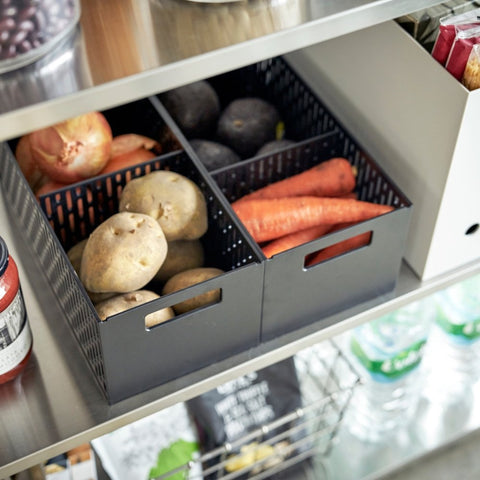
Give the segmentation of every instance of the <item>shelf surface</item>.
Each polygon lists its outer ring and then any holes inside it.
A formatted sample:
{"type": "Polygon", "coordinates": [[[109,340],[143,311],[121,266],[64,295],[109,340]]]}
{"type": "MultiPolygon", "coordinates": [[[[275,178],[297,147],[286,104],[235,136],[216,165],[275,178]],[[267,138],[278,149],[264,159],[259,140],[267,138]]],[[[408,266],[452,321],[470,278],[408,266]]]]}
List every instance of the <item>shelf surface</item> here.
{"type": "Polygon", "coordinates": [[[289,52],[394,18],[403,14],[440,3],[432,0],[250,0],[221,4],[192,3],[187,0],[81,0],[82,13],[79,25],[70,38],[36,63],[13,72],[0,75],[0,140],[6,140],[91,110],[108,108],[268,58],[289,52]]]}

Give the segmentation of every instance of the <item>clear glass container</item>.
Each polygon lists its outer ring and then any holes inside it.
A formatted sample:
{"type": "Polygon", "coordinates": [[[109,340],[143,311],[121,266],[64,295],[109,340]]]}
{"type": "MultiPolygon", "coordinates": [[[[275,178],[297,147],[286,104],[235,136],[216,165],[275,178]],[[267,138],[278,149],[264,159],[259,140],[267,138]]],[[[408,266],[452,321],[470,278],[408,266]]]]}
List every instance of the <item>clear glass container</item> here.
{"type": "Polygon", "coordinates": [[[71,33],[78,22],[80,17],[80,5],[79,0],[0,0],[0,74],[20,68],[37,60],[51,50],[71,33]]]}

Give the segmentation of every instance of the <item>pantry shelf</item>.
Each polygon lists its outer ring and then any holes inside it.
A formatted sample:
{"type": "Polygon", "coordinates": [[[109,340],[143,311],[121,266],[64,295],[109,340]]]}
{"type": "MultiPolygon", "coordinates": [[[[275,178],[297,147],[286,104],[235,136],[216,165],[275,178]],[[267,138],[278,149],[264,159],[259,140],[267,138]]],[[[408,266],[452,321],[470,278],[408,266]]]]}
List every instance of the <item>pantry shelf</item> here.
{"type": "Polygon", "coordinates": [[[235,2],[222,5],[216,4],[191,3],[184,0],[143,0],[126,2],[83,0],[80,24],[69,39],[54,51],[32,65],[0,76],[0,140],[6,140],[30,131],[94,109],[104,109],[258,61],[286,53],[400,16],[411,11],[432,6],[441,2],[430,0],[344,0],[332,2],[321,2],[312,0],[278,1],[265,0],[235,2]]]}
{"type": "Polygon", "coordinates": [[[347,310],[222,361],[113,405],[108,404],[95,382],[66,322],[62,320],[63,314],[29,248],[16,228],[2,198],[0,204],[0,218],[3,228],[2,235],[12,247],[12,255],[18,259],[20,275],[34,340],[34,353],[26,371],[14,381],[0,387],[0,436],[3,440],[0,452],[0,479],[5,477],[63,452],[83,442],[88,441],[155,412],[194,397],[239,376],[275,363],[313,345],[458,281],[480,272],[480,263],[476,262],[426,282],[421,282],[405,263],[402,267],[397,287],[393,292],[347,310]]]}
{"type": "MultiPolygon", "coordinates": [[[[265,59],[284,54],[355,31],[440,2],[431,0],[338,0],[332,3],[313,0],[262,0],[221,5],[192,4],[184,0],[133,0],[124,2],[83,0],[81,21],[73,36],[56,50],[31,66],[0,76],[0,142],[91,110],[102,110],[265,59]]],[[[8,209],[0,189],[0,219],[2,234],[19,266],[21,282],[34,339],[33,355],[25,372],[13,382],[0,387],[0,478],[4,478],[150,414],[199,395],[229,380],[277,362],[315,344],[458,281],[480,272],[480,262],[475,262],[426,282],[421,282],[406,263],[402,267],[395,291],[283,336],[113,405],[109,405],[96,383],[64,317],[63,312],[21,231],[17,230],[12,217],[16,213],[8,209]]]]}

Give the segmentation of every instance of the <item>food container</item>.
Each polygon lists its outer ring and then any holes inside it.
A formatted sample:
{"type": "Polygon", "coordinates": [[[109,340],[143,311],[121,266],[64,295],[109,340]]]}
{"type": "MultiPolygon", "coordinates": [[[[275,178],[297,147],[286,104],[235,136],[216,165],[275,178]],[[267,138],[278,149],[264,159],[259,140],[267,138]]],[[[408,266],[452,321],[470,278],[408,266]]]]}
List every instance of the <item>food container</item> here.
{"type": "Polygon", "coordinates": [[[288,57],[294,67],[308,73],[308,83],[317,85],[316,91],[324,97],[346,125],[356,129],[357,138],[371,145],[372,154],[382,158],[382,165],[413,203],[412,222],[405,250],[405,259],[421,280],[428,280],[480,259],[480,234],[477,207],[480,201],[480,191],[476,183],[480,173],[480,145],[476,131],[480,118],[480,90],[470,91],[459,82],[406,32],[392,20],[346,36],[316,45],[288,57]]]}
{"type": "Polygon", "coordinates": [[[81,8],[78,0],[5,0],[0,7],[0,73],[8,72],[33,62],[49,52],[70,34],[79,21],[81,8]]]}
{"type": "Polygon", "coordinates": [[[355,190],[360,200],[391,205],[395,209],[388,213],[326,235],[318,239],[276,255],[265,261],[265,273],[262,318],[262,341],[266,341],[313,323],[327,325],[327,318],[344,310],[393,290],[399,274],[411,210],[411,203],[376,163],[355,141],[346,131],[340,131],[312,138],[283,151],[255,158],[237,165],[213,172],[213,177],[229,201],[233,201],[244,195],[265,185],[301,172],[325,160],[338,156],[345,156],[357,169],[357,185],[355,190]],[[372,232],[371,240],[368,245],[310,267],[305,267],[306,259],[309,255],[336,243],[366,232],[372,232]]]}
{"type": "MultiPolygon", "coordinates": [[[[1,152],[2,164],[1,183],[10,206],[17,214],[16,218],[65,313],[66,318],[100,386],[110,404],[171,380],[259,344],[263,265],[248,240],[243,237],[223,198],[219,198],[198,169],[185,152],[177,150],[165,154],[139,166],[79,183],[40,197],[39,205],[19,170],[10,145],[3,143],[1,152]],[[90,233],[102,220],[117,212],[118,195],[129,174],[135,177],[157,169],[169,169],[188,177],[200,187],[207,201],[209,224],[207,233],[202,239],[205,250],[205,263],[222,269],[225,273],[215,278],[119,314],[101,322],[84,288],[66,256],[66,250],[90,233]],[[178,316],[151,329],[145,329],[145,315],[208,291],[221,288],[221,300],[213,305],[178,316]]],[[[130,132],[158,138],[158,132],[163,130],[164,124],[147,99],[104,112],[115,135],[130,132]]]]}
{"type": "Polygon", "coordinates": [[[437,35],[439,26],[442,19],[450,15],[460,14],[478,7],[478,2],[471,0],[451,0],[431,7],[413,12],[397,18],[396,21],[411,35],[417,40],[419,44],[429,52],[432,51],[437,35]]]}
{"type": "Polygon", "coordinates": [[[32,352],[32,336],[19,279],[18,269],[14,259],[10,254],[6,242],[0,236],[0,385],[14,379],[25,367],[32,352]]]}
{"type": "MultiPolygon", "coordinates": [[[[269,101],[279,109],[285,128],[286,137],[295,140],[295,145],[273,153],[244,160],[235,165],[212,171],[211,176],[230,203],[241,196],[274,181],[299,173],[320,162],[336,156],[346,157],[358,170],[356,193],[361,200],[389,204],[395,208],[392,212],[331,234],[266,260],[262,317],[262,343],[310,324],[327,325],[327,318],[359,303],[392,291],[396,284],[402,260],[411,211],[411,203],[385,173],[379,165],[338,121],[332,112],[283,57],[277,57],[208,79],[219,95],[222,106],[235,98],[254,95],[269,101]],[[372,239],[370,245],[309,268],[304,267],[306,256],[328,246],[350,237],[372,231],[372,239]]],[[[197,163],[201,163],[185,137],[160,103],[160,109],[167,122],[197,163]]]]}

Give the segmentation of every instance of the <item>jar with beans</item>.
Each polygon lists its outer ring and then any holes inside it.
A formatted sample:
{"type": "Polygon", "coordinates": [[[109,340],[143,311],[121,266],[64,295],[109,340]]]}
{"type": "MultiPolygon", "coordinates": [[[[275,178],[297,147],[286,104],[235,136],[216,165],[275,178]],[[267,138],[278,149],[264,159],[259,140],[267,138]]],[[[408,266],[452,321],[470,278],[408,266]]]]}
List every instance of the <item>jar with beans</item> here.
{"type": "Polygon", "coordinates": [[[38,59],[49,51],[70,33],[77,23],[80,15],[80,7],[79,0],[0,0],[0,74],[26,65],[38,59]]]}

